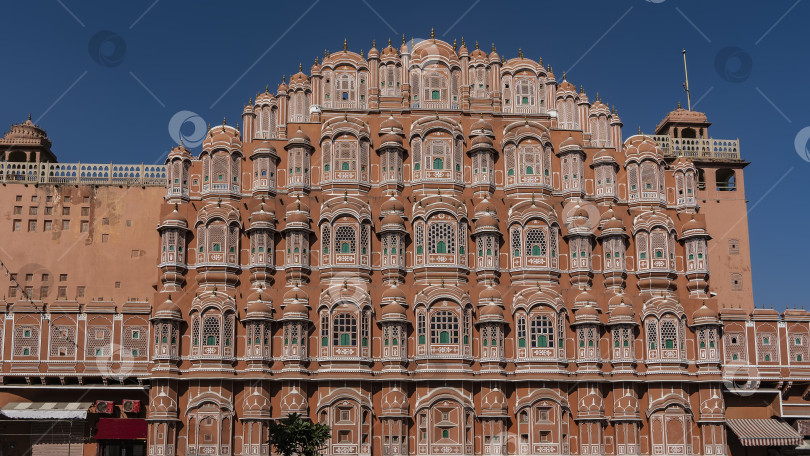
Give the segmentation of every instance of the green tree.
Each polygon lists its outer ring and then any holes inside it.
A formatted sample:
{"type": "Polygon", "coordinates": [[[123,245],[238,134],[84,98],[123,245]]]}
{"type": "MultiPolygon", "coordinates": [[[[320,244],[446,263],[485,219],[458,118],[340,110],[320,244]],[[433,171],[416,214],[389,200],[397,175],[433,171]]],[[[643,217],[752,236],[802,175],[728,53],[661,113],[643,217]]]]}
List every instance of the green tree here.
{"type": "Polygon", "coordinates": [[[271,422],[269,428],[269,444],[275,448],[276,452],[284,456],[318,456],[332,434],[329,425],[318,423],[314,423],[296,414],[292,414],[281,420],[271,422]]]}

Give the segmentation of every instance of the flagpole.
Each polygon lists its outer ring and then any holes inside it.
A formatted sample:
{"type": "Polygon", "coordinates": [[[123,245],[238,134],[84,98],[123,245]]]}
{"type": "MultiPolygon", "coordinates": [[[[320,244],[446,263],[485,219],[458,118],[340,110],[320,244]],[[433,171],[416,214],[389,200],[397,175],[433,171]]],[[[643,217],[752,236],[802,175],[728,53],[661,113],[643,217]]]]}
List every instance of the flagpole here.
{"type": "Polygon", "coordinates": [[[689,111],[691,111],[691,103],[689,87],[688,76],[686,57],[686,51],[684,48],[683,51],[684,68],[685,76],[685,80],[684,89],[687,95],[687,106],[689,111]]]}

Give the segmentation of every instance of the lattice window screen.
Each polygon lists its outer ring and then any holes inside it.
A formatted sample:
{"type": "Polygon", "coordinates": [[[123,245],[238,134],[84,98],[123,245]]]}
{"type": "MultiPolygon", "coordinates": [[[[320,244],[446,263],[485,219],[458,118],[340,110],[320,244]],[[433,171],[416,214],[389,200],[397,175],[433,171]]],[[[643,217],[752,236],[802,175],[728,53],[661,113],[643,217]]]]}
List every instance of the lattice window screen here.
{"type": "Polygon", "coordinates": [[[75,355],[76,339],[75,326],[71,325],[56,325],[51,326],[50,335],[50,357],[71,357],[75,355]]]}

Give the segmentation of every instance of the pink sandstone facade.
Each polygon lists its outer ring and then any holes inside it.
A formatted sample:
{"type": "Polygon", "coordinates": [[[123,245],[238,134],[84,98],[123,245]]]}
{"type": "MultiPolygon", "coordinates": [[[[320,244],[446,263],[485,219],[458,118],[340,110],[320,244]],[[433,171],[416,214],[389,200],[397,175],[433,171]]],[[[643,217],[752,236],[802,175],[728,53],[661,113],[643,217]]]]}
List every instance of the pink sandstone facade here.
{"type": "Polygon", "coordinates": [[[169,152],[165,166],[57,164],[45,132],[30,121],[15,126],[0,143],[3,211],[0,285],[4,291],[0,368],[1,454],[66,454],[231,455],[268,455],[267,422],[294,412],[332,426],[329,455],[702,455],[800,453],[810,411],[810,312],[755,309],[752,292],[743,169],[737,140],[711,139],[706,115],[678,108],[666,115],[653,134],[624,135],[617,112],[537,62],[432,39],[361,53],[338,51],[247,103],[239,124],[211,127],[198,155],[180,145],[169,152]]]}

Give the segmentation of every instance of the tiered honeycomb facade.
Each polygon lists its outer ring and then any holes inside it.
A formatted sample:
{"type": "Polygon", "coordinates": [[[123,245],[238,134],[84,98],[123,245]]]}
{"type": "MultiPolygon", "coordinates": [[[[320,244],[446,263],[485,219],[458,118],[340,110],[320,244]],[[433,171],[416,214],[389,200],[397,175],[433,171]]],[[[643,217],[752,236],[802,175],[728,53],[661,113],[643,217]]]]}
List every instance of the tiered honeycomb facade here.
{"type": "MultiPolygon", "coordinates": [[[[747,236],[742,171],[737,142],[709,139],[706,115],[679,109],[669,113],[653,134],[624,138],[617,113],[538,62],[522,57],[503,61],[499,55],[430,39],[361,55],[345,50],[327,55],[306,74],[300,71],[273,94],[266,90],[245,106],[240,125],[213,126],[197,156],[181,145],[170,152],[165,168],[166,196],[144,200],[161,215],[156,232],[148,232],[159,268],[154,294],[136,331],[122,306],[97,306],[114,315],[125,354],[151,361],[132,377],[148,383],[148,455],[271,454],[266,444],[268,420],[296,412],[333,427],[326,453],[344,455],[729,454],[725,425],[729,379],[749,381],[757,364],[757,381],[778,381],[786,364],[799,375],[810,367],[808,312],[753,311],[747,236]],[[133,330],[147,338],[142,349],[131,350],[133,330]],[[724,377],[724,364],[739,367],[724,377]]],[[[8,300],[5,334],[12,367],[22,374],[43,361],[37,352],[18,352],[26,328],[42,331],[44,316],[8,300]]],[[[77,299],[76,309],[84,328],[100,324],[90,305],[77,299]]],[[[801,400],[806,387],[792,389],[781,382],[783,400],[801,400]]],[[[58,305],[42,300],[51,323],[58,319],[58,305]]],[[[74,365],[89,365],[73,353],[74,365]]]]}

